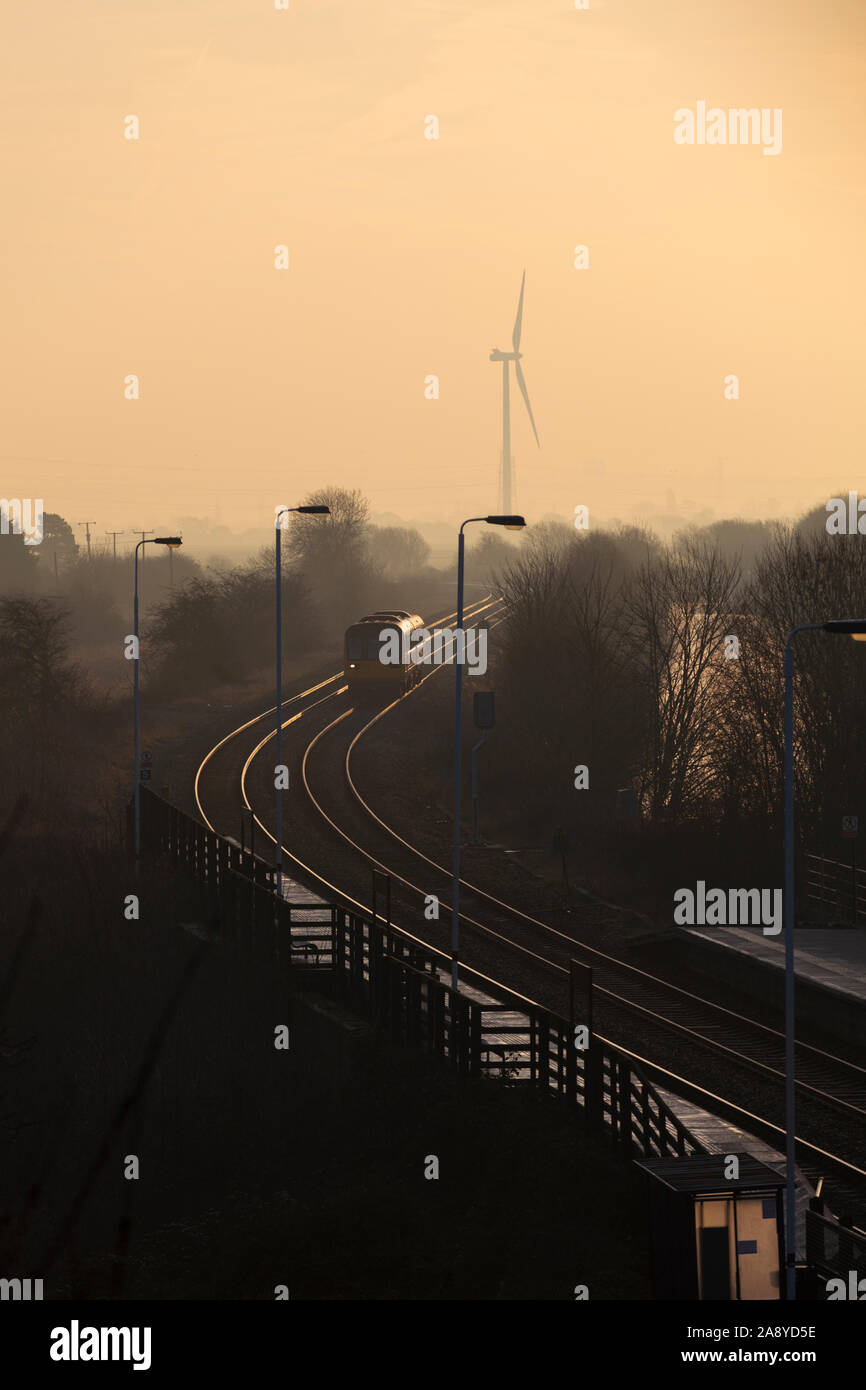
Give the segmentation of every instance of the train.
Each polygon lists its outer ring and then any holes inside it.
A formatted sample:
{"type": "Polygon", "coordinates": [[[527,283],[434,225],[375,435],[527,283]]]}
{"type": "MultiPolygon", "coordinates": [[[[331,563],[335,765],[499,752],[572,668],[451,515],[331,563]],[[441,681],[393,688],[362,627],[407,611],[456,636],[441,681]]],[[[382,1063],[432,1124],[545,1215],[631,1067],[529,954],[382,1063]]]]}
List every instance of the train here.
{"type": "Polygon", "coordinates": [[[398,609],[376,612],[361,618],[347,628],[344,641],[344,674],[351,693],[358,696],[398,695],[408,690],[414,681],[418,670],[417,665],[409,661],[409,643],[411,634],[424,626],[423,618],[398,609]],[[394,648],[398,645],[394,637],[395,632],[399,634],[399,661],[382,660],[383,648],[388,642],[387,655],[395,655],[394,648]]]}

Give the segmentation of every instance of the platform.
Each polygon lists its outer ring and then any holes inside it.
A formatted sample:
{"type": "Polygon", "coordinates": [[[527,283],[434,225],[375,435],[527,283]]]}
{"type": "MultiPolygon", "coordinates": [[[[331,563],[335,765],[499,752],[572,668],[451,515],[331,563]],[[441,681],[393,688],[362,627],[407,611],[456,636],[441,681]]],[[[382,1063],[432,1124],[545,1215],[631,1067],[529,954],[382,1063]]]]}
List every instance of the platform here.
{"type": "MultiPolygon", "coordinates": [[[[795,927],[795,975],[820,988],[845,997],[850,1002],[866,1005],[866,932],[863,928],[795,927]]],[[[679,931],[690,938],[696,938],[741,956],[757,960],[783,973],[785,962],[784,931],[775,936],[764,935],[759,927],[680,927],[679,931]]]]}
{"type": "MultiPolygon", "coordinates": [[[[746,1152],[785,1178],[786,1164],[784,1155],[762,1140],[733,1124],[656,1085],[655,1089],[690,1132],[710,1153],[721,1154],[746,1152]]],[[[805,1214],[809,1206],[809,1199],[815,1196],[815,1189],[797,1166],[795,1173],[796,1205],[797,1210],[796,1237],[798,1259],[805,1259],[805,1214]]]]}

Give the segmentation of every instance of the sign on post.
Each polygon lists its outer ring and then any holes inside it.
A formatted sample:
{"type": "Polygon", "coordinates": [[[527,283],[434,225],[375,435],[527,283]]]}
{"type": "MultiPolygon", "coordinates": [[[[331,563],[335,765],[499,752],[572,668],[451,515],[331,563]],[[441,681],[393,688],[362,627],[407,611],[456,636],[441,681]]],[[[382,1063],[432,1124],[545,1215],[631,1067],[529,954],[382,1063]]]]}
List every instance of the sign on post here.
{"type": "Polygon", "coordinates": [[[859,817],[855,815],[842,816],[842,834],[844,838],[854,838],[858,835],[859,823],[859,817]]]}
{"type": "Polygon", "coordinates": [[[475,693],[473,707],[474,722],[477,729],[488,730],[494,728],[495,718],[495,703],[493,691],[480,691],[475,693]]]}

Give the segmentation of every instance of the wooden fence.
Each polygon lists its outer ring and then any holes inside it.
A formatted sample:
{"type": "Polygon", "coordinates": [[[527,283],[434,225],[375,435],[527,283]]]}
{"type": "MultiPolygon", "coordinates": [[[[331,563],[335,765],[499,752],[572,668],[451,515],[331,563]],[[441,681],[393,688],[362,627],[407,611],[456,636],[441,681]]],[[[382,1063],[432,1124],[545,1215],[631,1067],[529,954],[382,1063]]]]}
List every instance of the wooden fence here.
{"type": "Polygon", "coordinates": [[[688,1156],[707,1152],[663,1100],[645,1074],[626,1054],[594,1037],[584,1051],[575,1047],[572,1023],[522,996],[479,976],[464,965],[460,991],[451,989],[448,957],[374,913],[367,914],[335,901],[307,905],[276,900],[273,867],[234,840],[218,836],[143,786],[141,793],[142,849],[193,876],[201,890],[203,915],[223,934],[235,935],[251,948],[267,950],[299,979],[326,976],[332,996],[388,1033],[396,1043],[420,1050],[465,1076],[492,1075],[547,1088],[572,1105],[587,1128],[607,1134],[626,1157],[688,1156]]]}

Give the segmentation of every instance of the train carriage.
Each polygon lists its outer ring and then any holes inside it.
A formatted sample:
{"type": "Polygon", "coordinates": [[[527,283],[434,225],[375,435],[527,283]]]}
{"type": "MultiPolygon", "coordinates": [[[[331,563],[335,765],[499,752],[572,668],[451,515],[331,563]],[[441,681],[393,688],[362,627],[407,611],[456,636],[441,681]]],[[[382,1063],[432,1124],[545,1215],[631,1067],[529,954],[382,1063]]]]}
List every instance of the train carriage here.
{"type": "Polygon", "coordinates": [[[423,619],[418,615],[399,610],[385,610],[363,617],[346,630],[344,645],[344,672],[351,694],[399,694],[408,689],[414,680],[417,668],[409,659],[409,641],[411,633],[424,626],[423,619]],[[399,661],[393,662],[382,657],[394,655],[394,633],[399,634],[399,661]]]}

